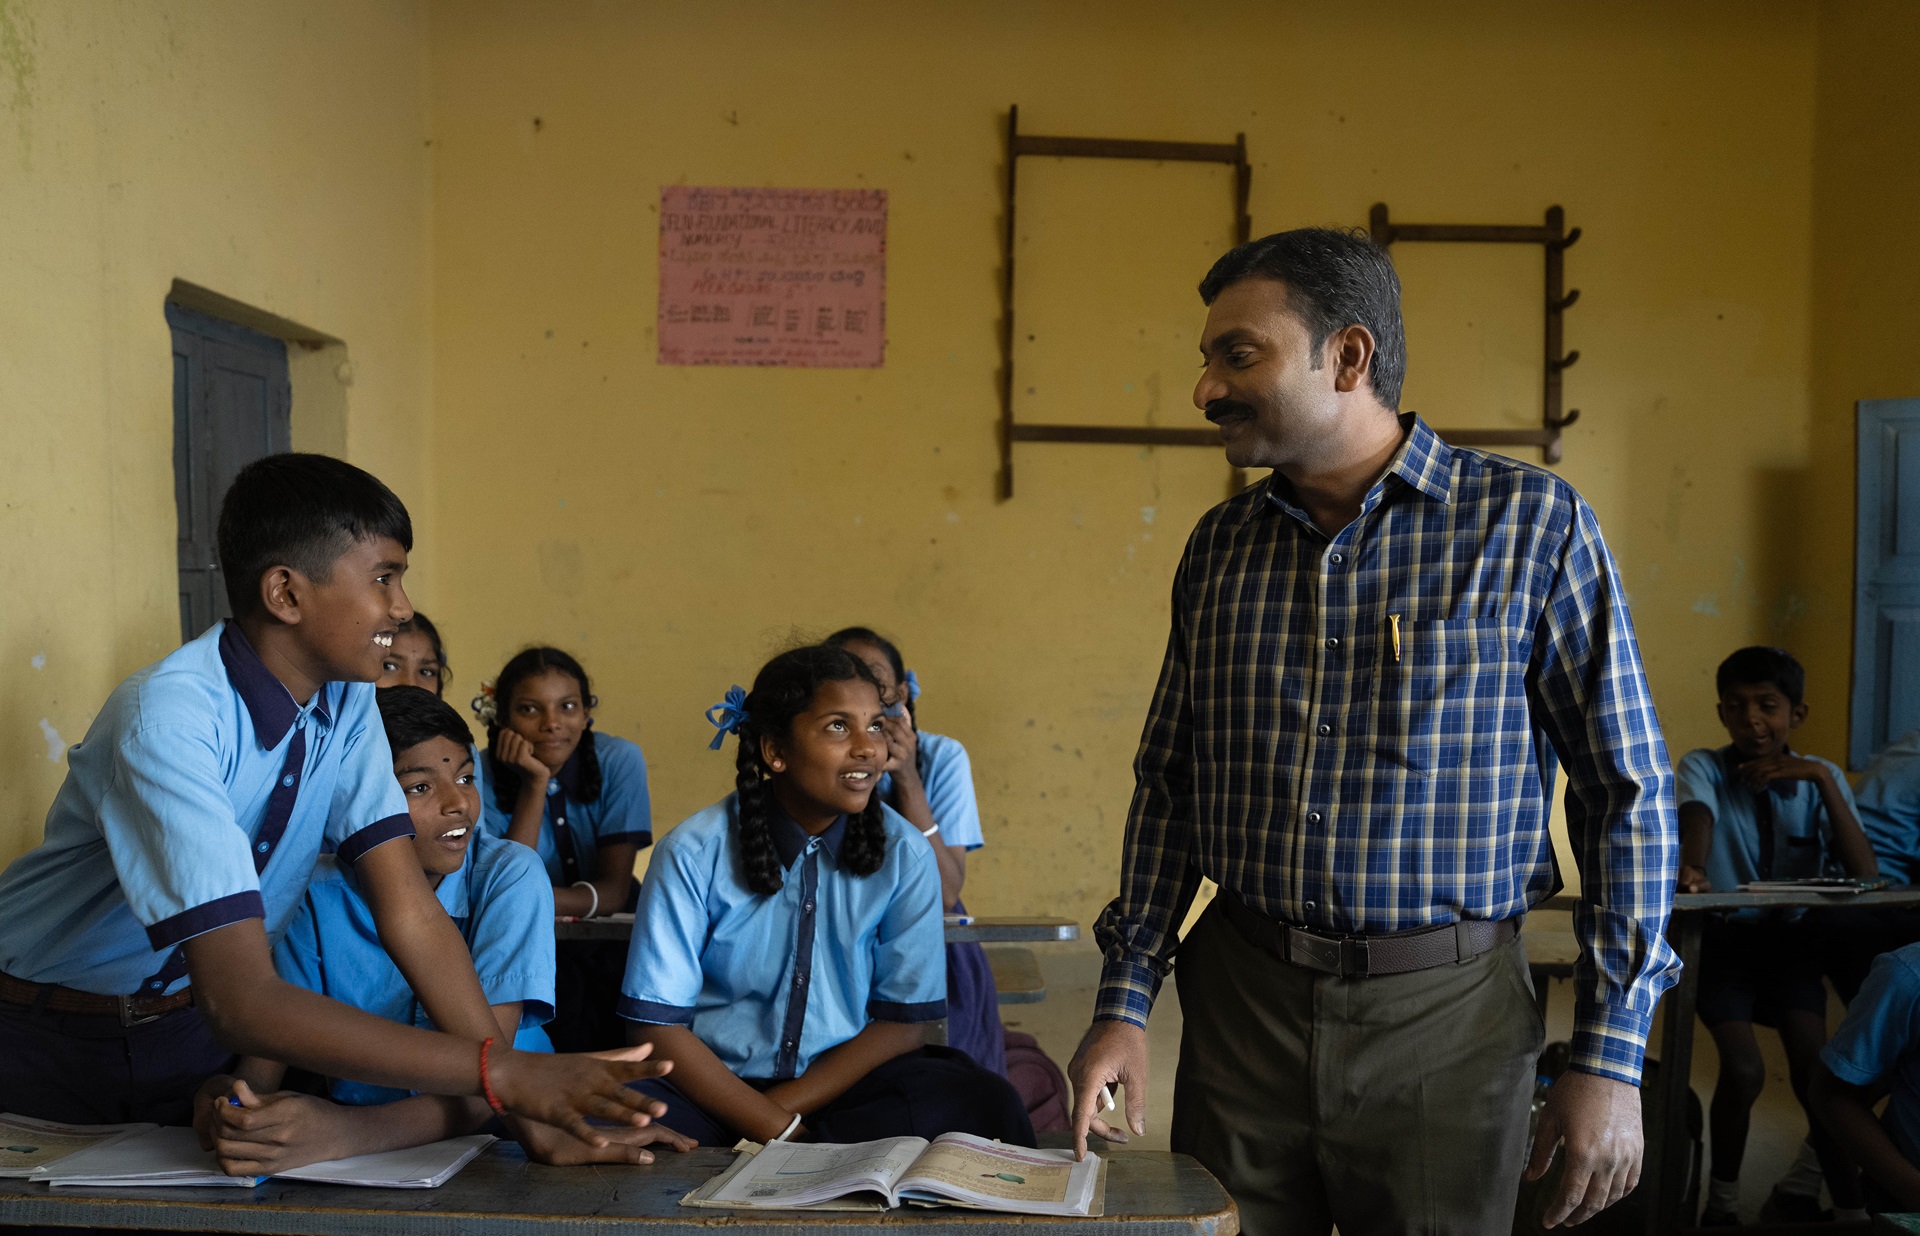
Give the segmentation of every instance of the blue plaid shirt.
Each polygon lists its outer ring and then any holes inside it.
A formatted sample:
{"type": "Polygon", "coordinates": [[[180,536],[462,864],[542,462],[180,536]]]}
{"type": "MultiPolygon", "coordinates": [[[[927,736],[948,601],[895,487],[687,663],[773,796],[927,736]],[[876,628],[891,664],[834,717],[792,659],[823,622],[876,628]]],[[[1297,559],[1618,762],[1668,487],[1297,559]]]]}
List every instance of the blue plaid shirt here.
{"type": "Polygon", "coordinates": [[[1574,1067],[1637,1084],[1655,1003],[1680,968],[1665,939],[1678,853],[1672,774],[1617,574],[1591,509],[1555,474],[1483,452],[1453,449],[1410,414],[1404,443],[1350,525],[1329,541],[1276,475],[1208,512],[1191,536],[1173,586],[1171,637],[1138,754],[1119,895],[1095,925],[1106,958],[1096,1016],[1144,1025],[1202,874],[1269,916],[1326,932],[1388,933],[1461,920],[1514,918],[1561,887],[1547,825],[1557,759],[1568,767],[1567,822],[1584,884],[1573,922],[1582,949],[1575,975],[1574,1067]]]}

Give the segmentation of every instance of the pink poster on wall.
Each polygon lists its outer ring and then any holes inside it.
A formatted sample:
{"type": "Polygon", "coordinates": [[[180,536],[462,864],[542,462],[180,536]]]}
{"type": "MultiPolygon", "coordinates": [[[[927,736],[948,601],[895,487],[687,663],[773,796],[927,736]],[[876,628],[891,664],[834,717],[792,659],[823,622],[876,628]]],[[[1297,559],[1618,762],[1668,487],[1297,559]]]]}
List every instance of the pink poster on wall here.
{"type": "Polygon", "coordinates": [[[878,367],[883,365],[887,196],[885,190],[823,190],[666,186],[661,193],[659,258],[658,357],[661,364],[815,367],[878,367]]]}

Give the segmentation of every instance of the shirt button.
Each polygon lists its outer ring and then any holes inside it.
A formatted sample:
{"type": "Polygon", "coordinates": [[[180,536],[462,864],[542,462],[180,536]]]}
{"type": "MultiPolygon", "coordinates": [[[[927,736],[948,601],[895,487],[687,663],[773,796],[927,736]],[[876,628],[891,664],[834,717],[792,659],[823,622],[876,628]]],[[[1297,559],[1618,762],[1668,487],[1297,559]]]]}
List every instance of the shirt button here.
{"type": "Polygon", "coordinates": [[[1307,822],[1311,824],[1317,825],[1322,822],[1322,814],[1316,811],[1308,813],[1307,822]]]}
{"type": "Polygon", "coordinates": [[[1329,637],[1326,641],[1326,647],[1330,649],[1337,649],[1340,645],[1340,639],[1337,637],[1329,637]]]}
{"type": "Polygon", "coordinates": [[[1329,561],[1335,565],[1341,565],[1344,561],[1344,556],[1339,553],[1334,553],[1329,556],[1329,561]]]}
{"type": "Polygon", "coordinates": [[[292,787],[295,782],[295,777],[290,774],[283,777],[282,781],[282,785],[286,787],[292,787]]]}
{"type": "Polygon", "coordinates": [[[814,904],[810,901],[803,904],[803,912],[810,914],[814,911],[814,904]]]}
{"type": "Polygon", "coordinates": [[[1317,903],[1313,901],[1306,901],[1303,906],[1304,911],[1310,914],[1317,910],[1317,903]]]}
{"type": "Polygon", "coordinates": [[[798,974],[795,978],[795,986],[804,986],[807,980],[805,974],[798,974]]]}
{"type": "Polygon", "coordinates": [[[267,853],[271,848],[271,843],[262,841],[256,846],[259,853],[267,853]]]}
{"type": "Polygon", "coordinates": [[[1322,723],[1317,726],[1317,733],[1321,736],[1329,736],[1332,732],[1332,726],[1326,723],[1322,723]]]}

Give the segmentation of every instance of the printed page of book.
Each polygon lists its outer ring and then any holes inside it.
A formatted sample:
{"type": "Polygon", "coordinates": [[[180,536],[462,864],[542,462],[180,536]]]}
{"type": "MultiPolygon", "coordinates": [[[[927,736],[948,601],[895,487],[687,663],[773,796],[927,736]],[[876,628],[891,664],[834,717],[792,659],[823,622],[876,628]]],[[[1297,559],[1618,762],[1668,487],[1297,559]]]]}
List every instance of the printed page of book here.
{"type": "Polygon", "coordinates": [[[151,1123],[101,1125],[71,1125],[0,1112],[0,1178],[24,1178],[78,1151],[157,1128],[151,1123]]]}
{"type": "Polygon", "coordinates": [[[1074,1215],[1087,1214],[1101,1160],[1096,1154],[1076,1163],[1071,1151],[1030,1149],[1005,1145],[965,1134],[947,1134],[935,1139],[894,1186],[898,1197],[947,1198],[990,1209],[1037,1214],[1074,1215]]]}
{"type": "Polygon", "coordinates": [[[711,1195],[712,1202],[729,1205],[772,1208],[804,1206],[867,1189],[892,1199],[893,1184],[929,1144],[922,1138],[905,1137],[852,1144],[770,1143],[750,1160],[746,1167],[711,1195]]]}

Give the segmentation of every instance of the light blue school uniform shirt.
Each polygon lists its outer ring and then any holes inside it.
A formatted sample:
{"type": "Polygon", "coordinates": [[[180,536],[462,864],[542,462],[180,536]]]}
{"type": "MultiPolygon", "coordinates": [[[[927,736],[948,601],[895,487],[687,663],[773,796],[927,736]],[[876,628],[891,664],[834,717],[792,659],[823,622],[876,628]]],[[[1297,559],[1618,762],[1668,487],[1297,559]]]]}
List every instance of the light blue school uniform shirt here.
{"type": "Polygon", "coordinates": [[[0,873],[0,969],[18,978],[108,995],[155,995],[178,990],[188,982],[181,942],[248,918],[262,918],[270,940],[280,934],[300,899],[325,841],[349,866],[376,845],[414,834],[370,683],[328,683],[301,706],[263,665],[236,625],[227,621],[127,679],[112,692],[82,741],[69,749],[69,772],[48,814],[44,842],[0,873]]]}
{"type": "MultiPolygon", "coordinates": [[[[562,885],[594,877],[597,849],[620,842],[631,842],[644,849],[652,842],[651,813],[646,764],[640,748],[630,741],[596,731],[595,750],[601,766],[601,792],[593,803],[582,803],[578,796],[578,750],[547,784],[547,804],[536,849],[553,885],[562,885]],[[581,872],[567,879],[556,831],[556,818],[564,819],[581,872]]],[[[511,822],[512,808],[501,809],[492,790],[483,796],[483,827],[496,836],[505,837],[511,822]]]]}
{"type": "MultiPolygon", "coordinates": [[[[1765,792],[1756,792],[1740,779],[1735,765],[1739,757],[1733,746],[1694,750],[1683,757],[1676,771],[1676,804],[1702,803],[1714,814],[1713,841],[1705,869],[1714,891],[1729,891],[1760,879],[1784,880],[1827,875],[1833,833],[1817,785],[1808,781],[1775,781],[1765,792]],[[1765,794],[1773,825],[1773,861],[1771,875],[1761,871],[1760,793],[1765,794]]],[[[1839,788],[1851,807],[1853,801],[1844,775],[1826,760],[1818,760],[1833,771],[1839,788]]],[[[1739,911],[1734,918],[1759,918],[1763,911],[1739,911]]]]}
{"type": "MultiPolygon", "coordinates": [[[[943,844],[975,850],[984,845],[984,840],[968,754],[960,742],[952,738],[921,731],[918,736],[923,782],[933,819],[941,828],[937,837],[943,844]]],[[[878,784],[877,791],[885,801],[892,793],[892,777],[886,773],[878,784]]]]}
{"type": "Polygon", "coordinates": [[[1880,874],[1904,885],[1920,881],[1920,730],[1907,733],[1880,752],[1866,770],[1854,794],[1858,817],[1877,857],[1880,874]]]}
{"type": "Polygon", "coordinates": [[[641,889],[618,1012],[632,1021],[688,1026],[737,1077],[780,1080],[802,1075],[818,1055],[854,1037],[872,1021],[927,1022],[946,1016],[946,977],[938,873],[932,853],[902,816],[883,808],[886,837],[882,865],[868,876],[856,876],[840,862],[847,826],[844,816],[818,838],[777,813],[772,838],[784,871],[782,888],[771,896],[754,893],[744,885],[733,835],[735,795],[676,826],[657,846],[641,889]]]}
{"type": "MultiPolygon", "coordinates": [[[[442,879],[435,892],[466,942],[488,1004],[521,1003],[521,1025],[513,1045],[521,1050],[552,1051],[551,1042],[540,1027],[553,1018],[556,969],[552,887],[536,855],[527,847],[475,831],[463,867],[442,879]]],[[[348,868],[329,858],[322,859],[296,913],[273,953],[277,971],[284,980],[394,1022],[430,1029],[434,1026],[406,979],[381,945],[372,911],[348,868]]],[[[406,1096],[408,1091],[334,1078],[329,1087],[335,1101],[360,1105],[390,1102],[406,1096]]]]}
{"type": "Polygon", "coordinates": [[[1873,1086],[1890,1078],[1889,1098],[1881,1121],[1907,1161],[1920,1167],[1920,944],[1911,944],[1877,957],[1837,1032],[1821,1051],[1821,1060],[1837,1078],[1854,1086],[1873,1086]]]}

